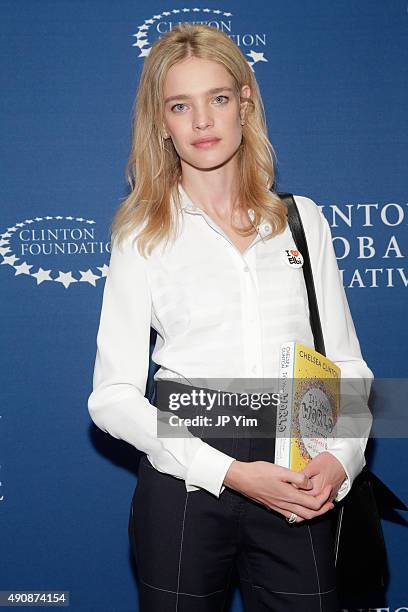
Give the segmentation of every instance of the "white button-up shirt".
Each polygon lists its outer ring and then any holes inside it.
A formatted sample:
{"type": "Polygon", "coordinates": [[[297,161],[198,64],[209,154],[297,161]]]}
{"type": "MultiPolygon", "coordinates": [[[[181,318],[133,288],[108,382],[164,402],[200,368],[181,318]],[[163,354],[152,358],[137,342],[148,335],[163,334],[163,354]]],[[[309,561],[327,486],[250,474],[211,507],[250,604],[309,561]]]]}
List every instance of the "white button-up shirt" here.
{"type": "MultiPolygon", "coordinates": [[[[158,470],[184,480],[188,492],[202,487],[218,497],[224,490],[223,480],[234,458],[218,450],[184,429],[179,437],[157,437],[157,409],[145,397],[149,363],[150,326],[158,332],[152,359],[160,367],[154,378],[262,378],[277,379],[279,375],[279,351],[282,343],[295,339],[313,348],[314,342],[310,326],[307,295],[302,269],[288,265],[283,256],[284,250],[295,246],[289,227],[269,240],[263,239],[272,231],[267,222],[261,221],[255,239],[242,255],[222,229],[201,209],[194,204],[180,185],[181,211],[171,199],[176,215],[180,215],[181,230],[174,244],[169,241],[166,250],[156,249],[145,259],[131,243],[135,230],[119,249],[113,244],[104,292],[99,325],[92,391],[87,404],[91,418],[100,429],[128,442],[146,454],[151,464],[158,470]]],[[[342,377],[368,380],[367,396],[360,399],[366,403],[373,374],[363,359],[338,269],[328,223],[317,205],[307,197],[295,196],[308,242],[327,357],[340,366],[342,377]]],[[[365,465],[364,453],[368,437],[334,438],[329,450],[342,464],[347,475],[336,499],[341,500],[348,492],[354,479],[365,465]]]]}

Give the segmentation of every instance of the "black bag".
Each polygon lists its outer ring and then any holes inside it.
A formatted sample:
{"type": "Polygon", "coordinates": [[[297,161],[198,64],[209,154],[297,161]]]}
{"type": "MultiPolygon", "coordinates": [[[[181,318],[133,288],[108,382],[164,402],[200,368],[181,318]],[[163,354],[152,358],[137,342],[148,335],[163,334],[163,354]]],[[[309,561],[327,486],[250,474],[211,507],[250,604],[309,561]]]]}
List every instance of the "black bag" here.
{"type": "MultiPolygon", "coordinates": [[[[377,477],[365,465],[360,474],[356,477],[348,494],[339,502],[335,502],[334,517],[337,587],[339,596],[364,595],[383,589],[388,581],[388,573],[386,549],[379,509],[388,508],[408,510],[407,506],[377,477]]],[[[303,269],[309,304],[310,320],[316,350],[325,356],[325,348],[319,315],[308,248],[303,226],[297,206],[292,194],[277,193],[287,206],[288,214],[288,223],[295,243],[304,258],[303,269]]]]}

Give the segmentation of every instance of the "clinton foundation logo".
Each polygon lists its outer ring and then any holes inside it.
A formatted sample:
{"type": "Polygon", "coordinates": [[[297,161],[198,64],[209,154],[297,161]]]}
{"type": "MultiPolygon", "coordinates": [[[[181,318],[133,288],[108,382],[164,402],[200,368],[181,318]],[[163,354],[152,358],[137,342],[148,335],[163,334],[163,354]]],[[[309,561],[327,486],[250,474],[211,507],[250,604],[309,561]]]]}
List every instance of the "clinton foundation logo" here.
{"type": "Polygon", "coordinates": [[[110,251],[110,242],[102,240],[97,236],[95,220],[69,216],[48,216],[34,217],[17,223],[0,234],[0,265],[16,276],[30,276],[38,285],[49,282],[57,283],[66,289],[72,285],[77,286],[81,284],[96,286],[96,282],[106,276],[109,268],[104,262],[108,260],[110,251]]]}
{"type": "Polygon", "coordinates": [[[267,45],[266,33],[247,31],[248,22],[242,18],[240,28],[235,30],[233,24],[234,15],[230,11],[211,8],[181,8],[179,9],[165,10],[144,20],[133,35],[136,39],[132,46],[136,47],[139,51],[138,57],[143,58],[147,56],[154,41],[159,38],[178,24],[186,22],[197,24],[204,24],[224,32],[240,47],[253,71],[253,66],[259,62],[268,62],[265,53],[267,45]]]}

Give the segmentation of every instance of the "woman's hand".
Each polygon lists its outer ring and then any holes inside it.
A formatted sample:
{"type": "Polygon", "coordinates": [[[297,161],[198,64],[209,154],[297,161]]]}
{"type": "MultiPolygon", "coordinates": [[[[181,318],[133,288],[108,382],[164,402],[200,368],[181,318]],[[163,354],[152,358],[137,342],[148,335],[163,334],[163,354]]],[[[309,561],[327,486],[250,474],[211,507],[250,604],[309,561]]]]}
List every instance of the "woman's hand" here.
{"type": "Polygon", "coordinates": [[[314,492],[314,484],[308,476],[304,473],[291,470],[266,461],[243,462],[235,460],[231,465],[224,480],[225,485],[243,494],[261,504],[280,513],[288,519],[293,512],[298,516],[297,523],[306,519],[310,519],[323,514],[335,506],[328,499],[332,491],[332,486],[328,484],[321,488],[320,486],[321,480],[315,482],[320,489],[318,493],[314,492]]]}
{"type": "Polygon", "coordinates": [[[340,487],[347,475],[342,465],[338,459],[328,451],[325,451],[320,453],[310,461],[310,462],[300,473],[306,475],[313,486],[304,493],[315,496],[322,492],[328,485],[331,487],[330,500],[335,498],[340,487]]]}

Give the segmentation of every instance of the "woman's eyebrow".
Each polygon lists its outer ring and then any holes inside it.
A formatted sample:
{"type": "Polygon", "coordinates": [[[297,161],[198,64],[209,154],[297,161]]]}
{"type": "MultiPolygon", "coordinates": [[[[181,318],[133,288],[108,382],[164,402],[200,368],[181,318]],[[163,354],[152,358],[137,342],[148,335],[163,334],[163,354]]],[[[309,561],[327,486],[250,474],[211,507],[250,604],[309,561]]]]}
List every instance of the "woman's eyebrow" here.
{"type": "MultiPolygon", "coordinates": [[[[192,95],[184,94],[179,94],[179,95],[167,97],[165,100],[165,104],[171,101],[183,99],[183,100],[190,99],[192,95]]],[[[221,87],[213,88],[204,93],[206,94],[204,95],[218,93],[222,91],[228,91],[233,92],[232,88],[228,86],[224,87],[221,87]]]]}

